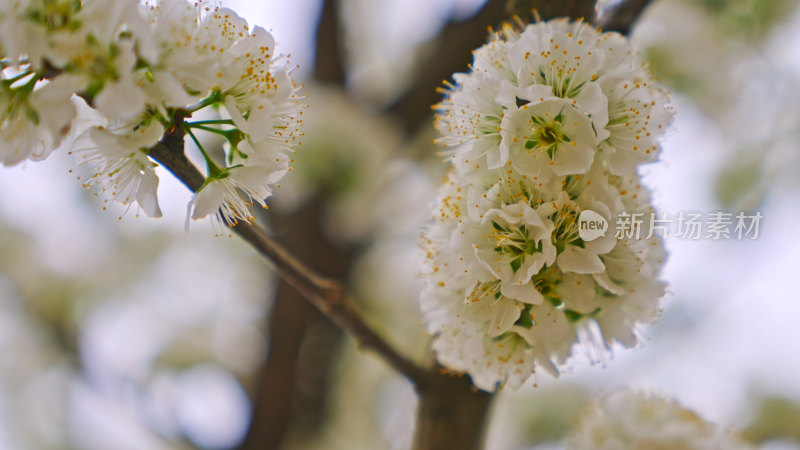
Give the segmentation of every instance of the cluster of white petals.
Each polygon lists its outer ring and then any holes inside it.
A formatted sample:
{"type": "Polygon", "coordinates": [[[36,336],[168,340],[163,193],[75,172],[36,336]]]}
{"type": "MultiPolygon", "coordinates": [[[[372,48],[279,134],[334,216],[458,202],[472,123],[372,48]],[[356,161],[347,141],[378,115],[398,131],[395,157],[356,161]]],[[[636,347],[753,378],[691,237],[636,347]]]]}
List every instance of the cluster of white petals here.
{"type": "Polygon", "coordinates": [[[662,397],[624,390],[613,393],[589,405],[580,419],[575,431],[568,438],[566,448],[571,450],[588,449],[606,450],[619,449],[674,449],[697,450],[723,449],[730,450],[748,450],[756,448],[732,431],[708,422],[693,412],[684,408],[675,401],[662,397]]]}
{"type": "Polygon", "coordinates": [[[658,139],[673,117],[666,93],[654,86],[647,68],[636,61],[637,55],[626,38],[616,33],[603,33],[582,22],[558,20],[528,25],[520,31],[509,25],[492,35],[488,43],[475,51],[470,73],[456,74],[445,99],[437,108],[436,124],[453,169],[441,189],[434,208],[434,222],[423,234],[422,243],[428,257],[427,286],[420,300],[439,363],[455,373],[468,373],[476,386],[489,392],[501,386],[520,387],[539,367],[556,376],[580,343],[593,360],[603,360],[615,341],[629,347],[637,345],[637,325],[655,320],[664,286],[657,276],[666,256],[659,236],[616,236],[615,225],[621,213],[650,213],[650,193],[640,184],[637,166],[658,158],[658,139]],[[582,239],[579,219],[585,210],[609,224],[602,237],[582,239]]]}
{"type": "Polygon", "coordinates": [[[60,146],[71,152],[78,166],[76,172],[84,186],[125,205],[135,204],[149,216],[159,217],[156,165],[147,154],[169,130],[216,133],[226,138],[225,161],[215,161],[201,148],[208,170],[205,184],[190,202],[187,221],[213,215],[223,224],[252,219],[251,204],[264,202],[279,179],[289,170],[294,149],[300,142],[303,105],[291,77],[292,67],[275,54],[275,40],[264,28],[250,26],[233,11],[200,1],[162,0],[143,4],[134,0],[23,0],[3,2],[0,8],[0,58],[2,62],[0,96],[0,162],[9,167],[27,159],[42,160],[60,146]],[[192,113],[214,106],[218,119],[192,122],[192,113]]]}

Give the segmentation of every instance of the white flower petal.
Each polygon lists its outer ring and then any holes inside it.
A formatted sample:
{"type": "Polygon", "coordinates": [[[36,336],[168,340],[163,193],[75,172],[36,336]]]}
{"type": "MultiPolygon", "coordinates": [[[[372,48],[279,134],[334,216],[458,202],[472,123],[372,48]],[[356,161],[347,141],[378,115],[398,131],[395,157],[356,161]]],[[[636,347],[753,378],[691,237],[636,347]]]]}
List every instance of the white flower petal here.
{"type": "Polygon", "coordinates": [[[141,113],[145,105],[145,94],[135,83],[126,81],[117,81],[105,84],[100,92],[94,99],[94,103],[98,110],[115,119],[129,119],[134,117],[141,113]]]}

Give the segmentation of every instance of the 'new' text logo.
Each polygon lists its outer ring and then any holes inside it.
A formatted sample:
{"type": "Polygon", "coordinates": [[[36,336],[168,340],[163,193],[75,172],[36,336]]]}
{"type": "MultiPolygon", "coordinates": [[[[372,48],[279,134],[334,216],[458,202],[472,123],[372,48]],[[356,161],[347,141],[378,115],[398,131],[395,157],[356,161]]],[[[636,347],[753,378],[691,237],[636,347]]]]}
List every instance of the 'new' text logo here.
{"type": "Polygon", "coordinates": [[[602,215],[590,210],[583,210],[579,216],[578,221],[578,230],[580,238],[584,241],[587,242],[594,240],[605,235],[608,228],[608,222],[602,215]]]}

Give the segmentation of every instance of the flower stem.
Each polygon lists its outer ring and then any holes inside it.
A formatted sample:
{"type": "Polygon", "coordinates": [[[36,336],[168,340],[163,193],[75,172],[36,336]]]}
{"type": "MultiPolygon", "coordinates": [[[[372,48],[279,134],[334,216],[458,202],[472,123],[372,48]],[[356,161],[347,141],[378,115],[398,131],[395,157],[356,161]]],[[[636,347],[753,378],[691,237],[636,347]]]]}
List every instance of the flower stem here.
{"type": "Polygon", "coordinates": [[[213,161],[207,153],[201,144],[192,131],[190,124],[184,123],[184,129],[194,142],[200,151],[205,160],[207,167],[208,175],[207,180],[214,179],[224,172],[213,161]]]}
{"type": "Polygon", "coordinates": [[[185,123],[184,124],[187,130],[191,128],[198,129],[213,133],[222,136],[230,143],[233,150],[238,152],[237,148],[237,144],[243,139],[243,135],[239,129],[235,128],[227,130],[200,125],[196,122],[185,123]]]}
{"type": "Polygon", "coordinates": [[[186,123],[189,128],[191,128],[198,129],[217,134],[225,136],[231,130],[225,130],[217,128],[209,127],[192,122],[193,123],[186,123]]]}
{"type": "Polygon", "coordinates": [[[190,114],[213,104],[220,102],[222,98],[220,91],[214,89],[211,94],[196,104],[186,107],[185,110],[190,114]]]}
{"type": "Polygon", "coordinates": [[[229,119],[219,119],[215,120],[204,120],[187,122],[185,122],[191,126],[198,125],[217,124],[234,125],[233,121],[229,119]]]}

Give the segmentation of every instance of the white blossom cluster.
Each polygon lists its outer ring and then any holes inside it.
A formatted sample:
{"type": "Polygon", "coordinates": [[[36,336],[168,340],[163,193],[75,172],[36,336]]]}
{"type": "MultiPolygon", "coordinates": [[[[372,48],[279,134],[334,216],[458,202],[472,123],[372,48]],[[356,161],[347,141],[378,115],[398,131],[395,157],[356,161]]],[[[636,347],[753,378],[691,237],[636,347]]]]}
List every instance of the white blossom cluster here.
{"type": "Polygon", "coordinates": [[[252,220],[251,203],[263,204],[275,184],[290,167],[291,155],[301,135],[303,105],[285,59],[276,56],[274,39],[264,28],[250,26],[233,11],[202,2],[163,0],[146,4],[133,0],[3,0],[0,4],[0,56],[2,63],[0,90],[0,162],[9,167],[26,159],[43,160],[59,146],[71,152],[78,166],[76,173],[84,186],[129,207],[135,202],[148,216],[159,217],[156,165],[147,155],[165,133],[181,128],[199,145],[207,166],[207,180],[189,203],[187,221],[211,215],[217,224],[252,220]],[[200,130],[225,137],[225,161],[213,161],[195,136],[200,130]],[[205,108],[220,111],[214,120],[192,120],[192,114],[205,108]]]}
{"type": "Polygon", "coordinates": [[[635,450],[658,449],[710,450],[716,449],[737,450],[750,450],[755,448],[732,431],[708,422],[693,412],[684,408],[677,402],[666,398],[624,390],[613,393],[602,399],[592,403],[581,417],[575,430],[567,439],[566,446],[567,450],[592,449],[600,450],[629,449],[635,450]]]}
{"type": "Polygon", "coordinates": [[[470,73],[455,74],[444,101],[437,106],[436,125],[453,167],[434,205],[434,223],[423,233],[422,244],[428,259],[427,286],[420,300],[439,363],[455,373],[468,373],[476,386],[489,392],[501,386],[519,387],[539,368],[557,376],[579,342],[592,360],[603,360],[615,340],[628,348],[637,344],[637,325],[654,320],[665,285],[656,278],[665,258],[661,238],[617,239],[612,228],[596,240],[582,239],[578,217],[587,209],[613,225],[619,212],[651,212],[649,191],[640,183],[637,167],[658,157],[659,140],[673,116],[666,93],[654,86],[652,78],[627,39],[616,33],[603,33],[582,22],[555,20],[517,28],[507,25],[476,51],[470,73]]]}

